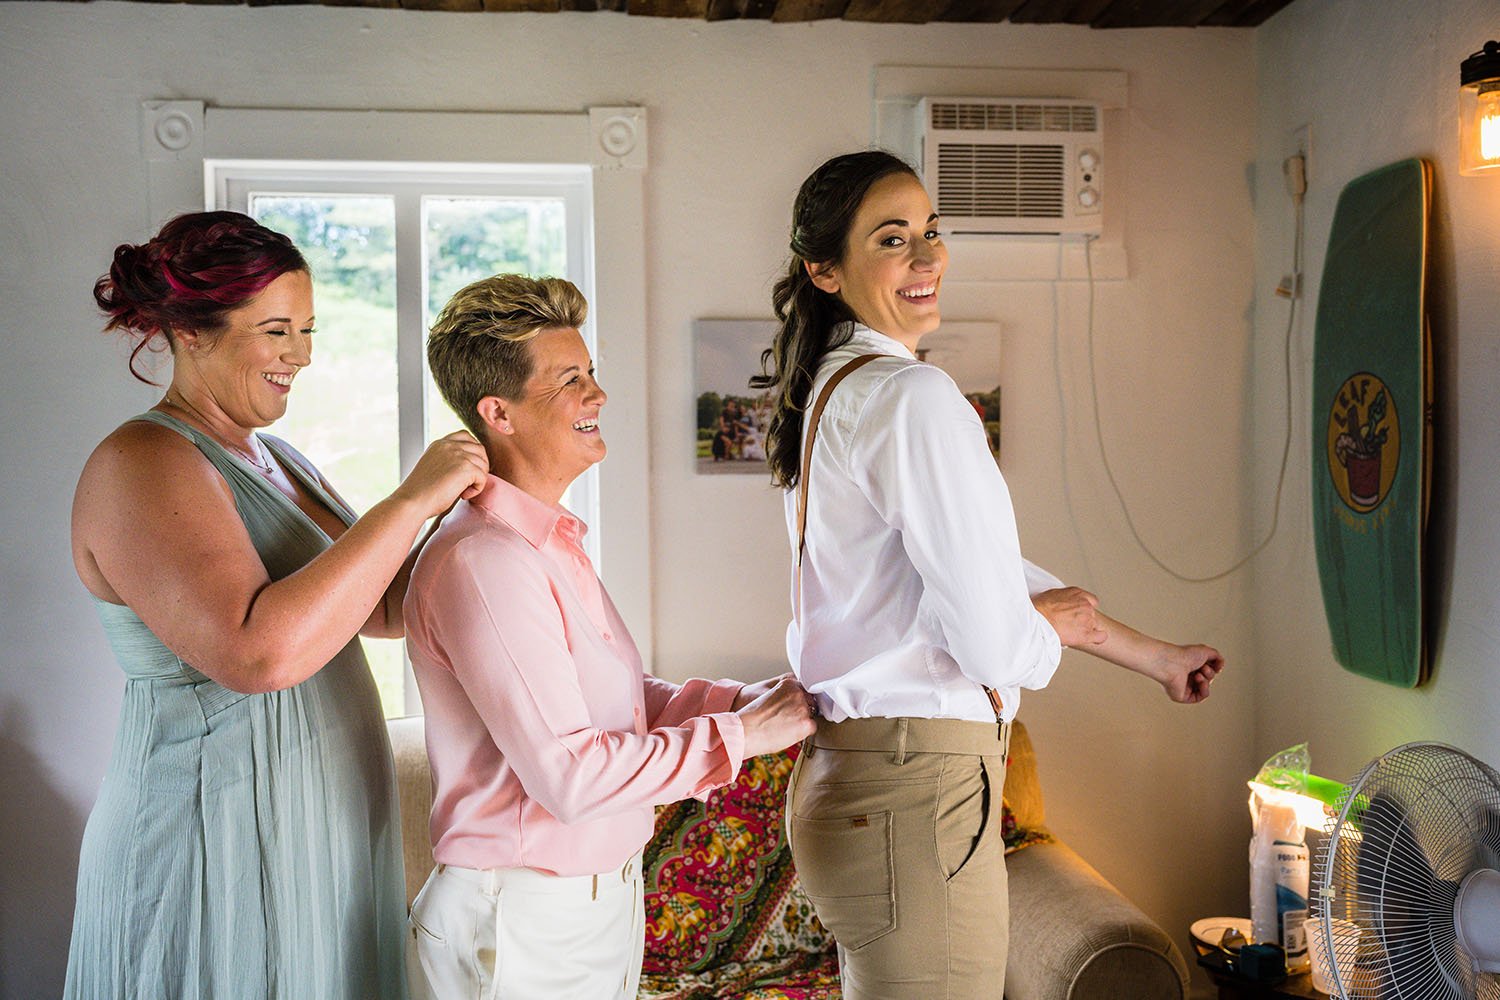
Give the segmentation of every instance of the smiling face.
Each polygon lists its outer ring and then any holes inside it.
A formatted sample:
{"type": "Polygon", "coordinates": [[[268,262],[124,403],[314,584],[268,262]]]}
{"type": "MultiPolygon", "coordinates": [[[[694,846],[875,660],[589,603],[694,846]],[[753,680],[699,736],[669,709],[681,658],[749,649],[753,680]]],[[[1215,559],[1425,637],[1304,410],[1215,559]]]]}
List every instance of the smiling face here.
{"type": "Polygon", "coordinates": [[[306,271],[289,271],[275,278],[259,295],[226,314],[223,332],[209,337],[193,331],[179,331],[173,385],[175,394],[191,403],[206,419],[223,420],[244,429],[268,426],[285,414],[293,380],[300,370],[310,364],[314,321],[311,278],[306,271]]]}
{"type": "Polygon", "coordinates": [[[937,218],[925,189],[915,176],[904,172],[889,175],[874,183],[858,208],[846,238],[843,259],[838,262],[807,266],[815,286],[840,298],[861,323],[900,342],[914,352],[921,337],[939,325],[938,291],[949,256],[936,227],[937,218]]]}
{"type": "Polygon", "coordinates": [[[599,430],[599,413],[608,396],[594,378],[592,361],[579,329],[567,327],[545,328],[528,342],[532,371],[518,400],[498,400],[499,410],[481,401],[480,412],[493,414],[485,421],[499,432],[509,460],[502,463],[504,477],[527,492],[554,503],[578,476],[605,457],[606,447],[599,430]]]}

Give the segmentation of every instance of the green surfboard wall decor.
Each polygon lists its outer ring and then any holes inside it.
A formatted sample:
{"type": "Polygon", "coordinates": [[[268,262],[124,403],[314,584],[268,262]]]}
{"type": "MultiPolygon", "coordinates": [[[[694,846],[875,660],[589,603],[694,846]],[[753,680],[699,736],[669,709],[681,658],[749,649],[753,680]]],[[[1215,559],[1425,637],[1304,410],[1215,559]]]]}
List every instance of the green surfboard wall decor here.
{"type": "Polygon", "coordinates": [[[1315,331],[1311,453],[1315,541],[1322,592],[1335,657],[1348,670],[1395,686],[1414,687],[1427,675],[1422,586],[1423,533],[1428,500],[1431,432],[1429,340],[1425,316],[1431,172],[1428,162],[1412,158],[1351,180],[1337,202],[1319,294],[1315,331]]]}

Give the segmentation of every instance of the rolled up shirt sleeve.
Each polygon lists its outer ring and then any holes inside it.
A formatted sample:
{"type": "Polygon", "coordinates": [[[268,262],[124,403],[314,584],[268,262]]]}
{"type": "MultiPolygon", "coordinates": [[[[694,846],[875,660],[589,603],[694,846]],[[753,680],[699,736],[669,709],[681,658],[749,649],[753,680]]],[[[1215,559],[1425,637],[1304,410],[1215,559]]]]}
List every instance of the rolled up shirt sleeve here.
{"type": "Polygon", "coordinates": [[[622,668],[608,683],[618,683],[618,707],[628,720],[637,698],[657,703],[647,732],[597,725],[589,705],[601,695],[594,689],[586,699],[570,649],[563,613],[544,572],[521,561],[485,559],[484,554],[459,545],[450,554],[450,564],[434,576],[428,606],[441,610],[432,628],[450,667],[526,794],[563,824],[581,823],[626,810],[704,795],[734,778],[743,757],[744,737],[739,717],[729,712],[693,713],[692,708],[712,709],[725,702],[726,686],[700,682],[669,693],[653,678],[648,699],[641,690],[641,680],[622,668]]]}
{"type": "Polygon", "coordinates": [[[887,523],[899,531],[905,552],[922,580],[924,606],[938,618],[951,654],[965,677],[994,688],[1045,686],[1058,666],[1061,648],[1057,632],[1033,606],[1031,595],[1061,585],[1057,578],[1022,559],[1010,494],[988,448],[976,413],[946,373],[929,365],[913,365],[896,371],[874,392],[851,441],[849,474],[887,523]]]}

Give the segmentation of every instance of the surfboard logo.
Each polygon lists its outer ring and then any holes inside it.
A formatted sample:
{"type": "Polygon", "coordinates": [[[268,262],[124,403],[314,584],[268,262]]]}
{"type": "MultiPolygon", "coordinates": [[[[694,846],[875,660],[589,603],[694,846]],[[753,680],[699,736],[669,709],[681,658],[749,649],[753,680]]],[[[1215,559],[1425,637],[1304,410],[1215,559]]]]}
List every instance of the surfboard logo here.
{"type": "Polygon", "coordinates": [[[1395,478],[1400,455],[1400,423],[1393,395],[1379,377],[1369,372],[1359,372],[1349,377],[1336,394],[1329,412],[1327,431],[1327,454],[1330,474],[1336,492],[1348,507],[1360,514],[1377,509],[1385,499],[1395,478]]]}

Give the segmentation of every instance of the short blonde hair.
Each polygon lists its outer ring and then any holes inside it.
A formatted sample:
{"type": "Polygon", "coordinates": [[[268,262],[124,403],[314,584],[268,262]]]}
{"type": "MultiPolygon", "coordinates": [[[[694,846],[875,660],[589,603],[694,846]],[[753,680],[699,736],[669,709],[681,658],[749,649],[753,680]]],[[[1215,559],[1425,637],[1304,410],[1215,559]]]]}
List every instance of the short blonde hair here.
{"type": "Polygon", "coordinates": [[[580,328],[587,318],[587,300],[569,280],[552,277],[535,278],[518,274],[500,274],[468,284],[447,302],[428,334],[427,347],[428,366],[444,399],[466,426],[483,441],[482,426],[476,404],[488,395],[518,401],[534,368],[528,342],[545,328],[580,328]]]}

